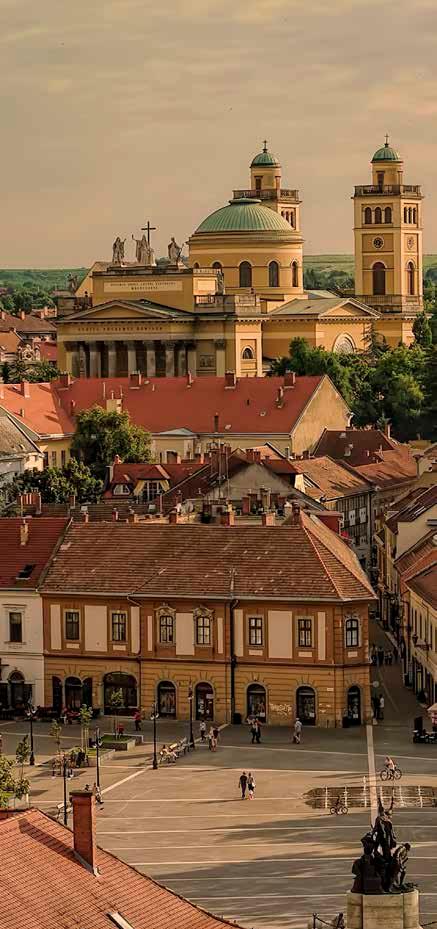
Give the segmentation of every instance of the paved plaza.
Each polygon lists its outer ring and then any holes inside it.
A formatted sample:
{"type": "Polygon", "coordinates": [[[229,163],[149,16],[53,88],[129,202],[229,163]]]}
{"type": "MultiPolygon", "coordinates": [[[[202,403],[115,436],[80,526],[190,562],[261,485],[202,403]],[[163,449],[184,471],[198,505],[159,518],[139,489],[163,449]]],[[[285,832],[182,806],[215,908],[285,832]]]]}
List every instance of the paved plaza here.
{"type": "MultiPolygon", "coordinates": [[[[196,742],[196,750],[174,764],[151,770],[151,724],[145,725],[145,744],[101,767],[105,806],[98,811],[98,843],[178,893],[218,915],[222,915],[252,929],[287,929],[304,925],[314,911],[329,919],[345,907],[345,892],[351,888],[351,861],[361,853],[360,839],[370,824],[370,808],[350,808],[348,816],[336,817],[323,808],[314,809],[304,796],[312,788],[330,788],[331,795],[342,788],[365,788],[373,765],[372,740],[376,773],[382,766],[386,752],[396,758],[404,774],[394,816],[397,840],[412,842],[409,878],[419,884],[421,892],[422,925],[437,919],[437,808],[420,807],[419,793],[415,810],[403,805],[402,789],[409,786],[437,786],[437,745],[413,745],[411,737],[413,717],[420,711],[412,694],[401,687],[399,665],[374,670],[386,700],[385,721],[373,727],[343,730],[304,729],[301,746],[293,746],[286,728],[264,728],[261,745],[251,745],[246,726],[223,728],[216,754],[196,742]],[[243,768],[256,774],[256,795],[254,801],[240,799],[237,781],[243,768]]],[[[62,800],[62,781],[40,765],[32,771],[32,803],[49,812],[62,800]]],[[[36,725],[37,764],[49,758],[53,751],[47,725],[36,725]]],[[[188,724],[159,722],[159,742],[170,742],[175,735],[188,734],[188,724]]],[[[12,753],[24,724],[2,724],[4,750],[12,753]]],[[[66,727],[62,733],[65,747],[78,743],[78,727],[66,727]]],[[[93,770],[78,773],[68,786],[82,786],[93,781],[93,770]]],[[[383,635],[378,629],[375,640],[383,635]]]]}

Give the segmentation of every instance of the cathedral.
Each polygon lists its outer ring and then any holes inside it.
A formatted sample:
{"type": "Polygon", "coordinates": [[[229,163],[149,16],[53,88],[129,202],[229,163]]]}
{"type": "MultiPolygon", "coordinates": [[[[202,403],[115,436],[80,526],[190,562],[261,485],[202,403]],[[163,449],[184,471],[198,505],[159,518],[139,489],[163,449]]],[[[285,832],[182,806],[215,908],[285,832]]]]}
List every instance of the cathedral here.
{"type": "Polygon", "coordinates": [[[291,339],[302,336],[312,345],[338,352],[363,351],[373,331],[392,345],[411,342],[414,317],[422,308],[422,196],[420,186],[403,184],[403,160],[387,140],[371,159],[371,184],[354,187],[355,296],[303,289],[303,233],[299,190],[282,186],[282,171],[279,159],[269,151],[266,143],[250,164],[250,187],[235,190],[229,202],[205,218],[188,240],[188,262],[181,258],[181,251],[173,237],[168,248],[168,262],[156,263],[151,241],[150,223],[136,242],[136,262],[125,260],[125,240],[115,238],[112,262],[96,262],[83,282],[58,298],[58,326],[59,368],[77,377],[120,377],[138,371],[147,376],[204,375],[223,376],[228,369],[240,376],[262,376],[276,357],[287,355],[291,339]]]}

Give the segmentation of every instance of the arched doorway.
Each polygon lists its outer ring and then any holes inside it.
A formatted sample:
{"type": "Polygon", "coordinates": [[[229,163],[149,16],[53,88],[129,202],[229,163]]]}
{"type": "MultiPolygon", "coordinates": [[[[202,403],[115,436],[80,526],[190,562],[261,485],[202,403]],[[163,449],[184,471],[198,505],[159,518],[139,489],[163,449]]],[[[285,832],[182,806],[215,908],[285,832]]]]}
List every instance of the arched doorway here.
{"type": "Polygon", "coordinates": [[[161,681],[158,685],[157,692],[158,712],[161,717],[165,717],[176,718],[176,689],[174,684],[169,681],[161,681]]]}
{"type": "Polygon", "coordinates": [[[83,704],[88,707],[92,707],[93,698],[92,691],[92,679],[93,678],[89,677],[84,679],[82,689],[82,694],[83,704]]]}
{"type": "Polygon", "coordinates": [[[214,718],[214,696],[212,686],[206,682],[202,682],[196,685],[195,692],[196,719],[199,720],[204,719],[211,722],[214,718]]]}
{"type": "Polygon", "coordinates": [[[386,268],[382,262],[376,262],[373,266],[372,272],[373,276],[373,295],[386,295],[386,268]]]}
{"type": "Polygon", "coordinates": [[[361,695],[359,686],[355,685],[350,687],[347,694],[347,715],[350,725],[361,725],[361,695]]]}
{"type": "Polygon", "coordinates": [[[120,690],[122,694],[122,704],[118,709],[118,714],[129,713],[138,706],[137,697],[137,683],[134,676],[124,672],[107,673],[104,677],[104,713],[110,715],[114,713],[114,708],[112,702],[112,695],[120,690]]]}
{"type": "Polygon", "coordinates": [[[297,689],[296,696],[296,715],[304,725],[316,725],[316,695],[314,689],[308,686],[302,686],[297,689]]]}
{"type": "Polygon", "coordinates": [[[247,717],[255,716],[262,722],[266,722],[267,717],[266,706],[266,692],[265,687],[257,683],[253,683],[247,687],[247,717]]]}
{"type": "Polygon", "coordinates": [[[53,676],[52,679],[52,706],[55,711],[60,714],[63,708],[63,693],[62,682],[59,677],[53,676]]]}
{"type": "Polygon", "coordinates": [[[10,705],[12,709],[19,710],[24,710],[31,698],[31,688],[25,685],[25,680],[23,675],[20,671],[15,671],[9,676],[10,692],[10,705]]]}
{"type": "Polygon", "coordinates": [[[77,711],[81,708],[83,700],[82,699],[82,682],[79,678],[70,676],[65,679],[65,706],[70,710],[77,711]]]}

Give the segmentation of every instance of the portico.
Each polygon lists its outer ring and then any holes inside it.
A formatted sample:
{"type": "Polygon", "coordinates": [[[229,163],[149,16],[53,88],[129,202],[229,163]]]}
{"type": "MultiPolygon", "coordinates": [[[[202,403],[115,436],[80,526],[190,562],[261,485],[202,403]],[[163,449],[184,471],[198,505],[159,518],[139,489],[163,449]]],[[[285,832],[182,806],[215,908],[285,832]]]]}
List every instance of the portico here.
{"type": "Polygon", "coordinates": [[[192,374],[196,374],[196,359],[192,341],[180,339],[146,339],[114,340],[85,339],[78,341],[68,341],[64,342],[65,360],[65,370],[76,377],[113,377],[126,376],[138,372],[148,377],[163,376],[168,377],[185,375],[189,369],[192,374]]]}

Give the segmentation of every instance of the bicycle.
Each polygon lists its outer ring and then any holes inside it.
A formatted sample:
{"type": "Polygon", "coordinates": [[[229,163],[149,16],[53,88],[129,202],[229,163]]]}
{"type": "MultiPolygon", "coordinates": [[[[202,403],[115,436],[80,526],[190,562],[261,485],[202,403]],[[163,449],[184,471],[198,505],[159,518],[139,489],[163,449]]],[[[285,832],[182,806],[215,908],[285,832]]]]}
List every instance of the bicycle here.
{"type": "Polygon", "coordinates": [[[338,815],[345,815],[348,813],[348,809],[344,802],[343,803],[340,799],[338,796],[335,805],[330,808],[330,813],[338,815]]]}
{"type": "Polygon", "coordinates": [[[399,780],[402,776],[402,772],[398,766],[394,766],[396,767],[393,769],[385,767],[380,772],[380,778],[382,781],[393,780],[399,780]]]}

